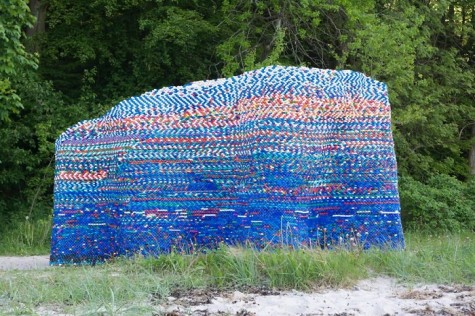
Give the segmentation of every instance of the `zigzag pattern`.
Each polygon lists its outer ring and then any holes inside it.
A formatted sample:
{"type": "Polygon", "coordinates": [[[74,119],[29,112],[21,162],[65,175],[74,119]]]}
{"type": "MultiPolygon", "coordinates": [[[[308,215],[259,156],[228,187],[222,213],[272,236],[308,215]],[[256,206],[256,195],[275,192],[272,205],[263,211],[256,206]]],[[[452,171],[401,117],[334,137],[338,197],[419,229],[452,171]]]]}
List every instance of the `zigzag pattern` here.
{"type": "Polygon", "coordinates": [[[401,228],[396,166],[391,129],[389,104],[386,85],[356,72],[290,67],[267,67],[231,78],[196,82],[184,86],[161,88],[121,102],[101,118],[80,122],[63,133],[56,143],[55,201],[51,264],[93,262],[119,255],[132,255],[138,252],[147,255],[156,255],[176,249],[188,252],[215,247],[221,243],[234,244],[249,243],[259,248],[269,244],[332,246],[342,244],[347,245],[404,247],[404,241],[401,228]]]}

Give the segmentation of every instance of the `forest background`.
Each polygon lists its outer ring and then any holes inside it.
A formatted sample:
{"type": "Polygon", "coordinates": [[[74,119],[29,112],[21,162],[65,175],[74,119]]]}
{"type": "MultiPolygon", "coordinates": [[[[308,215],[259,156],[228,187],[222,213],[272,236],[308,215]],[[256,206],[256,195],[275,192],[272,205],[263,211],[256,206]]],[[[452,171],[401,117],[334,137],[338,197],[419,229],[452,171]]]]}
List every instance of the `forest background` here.
{"type": "Polygon", "coordinates": [[[30,233],[33,240],[35,227],[44,227],[49,231],[53,205],[54,140],[69,126],[81,120],[100,116],[121,100],[155,88],[239,74],[245,71],[273,64],[357,70],[388,84],[392,109],[393,131],[397,155],[403,224],[408,230],[475,231],[475,0],[469,0],[360,0],[214,0],[2,0],[0,4],[0,242],[20,231],[30,233]]]}

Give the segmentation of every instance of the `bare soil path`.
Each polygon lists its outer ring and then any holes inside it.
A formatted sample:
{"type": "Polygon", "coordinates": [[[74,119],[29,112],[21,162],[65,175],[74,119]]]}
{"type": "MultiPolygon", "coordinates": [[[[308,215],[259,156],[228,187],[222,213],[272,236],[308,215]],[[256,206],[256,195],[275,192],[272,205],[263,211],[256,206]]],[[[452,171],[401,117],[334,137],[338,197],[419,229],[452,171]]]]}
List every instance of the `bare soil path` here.
{"type": "Polygon", "coordinates": [[[0,270],[22,270],[43,269],[49,267],[49,256],[45,255],[40,256],[27,256],[23,257],[17,256],[0,256],[0,270]]]}

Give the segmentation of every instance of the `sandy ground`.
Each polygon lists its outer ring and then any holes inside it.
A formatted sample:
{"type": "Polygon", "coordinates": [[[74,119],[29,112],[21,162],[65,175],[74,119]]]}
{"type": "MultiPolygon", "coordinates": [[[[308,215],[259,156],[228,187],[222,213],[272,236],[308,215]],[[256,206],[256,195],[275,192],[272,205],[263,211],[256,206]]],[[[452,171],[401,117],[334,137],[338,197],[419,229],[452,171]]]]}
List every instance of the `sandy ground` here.
{"type": "MultiPolygon", "coordinates": [[[[279,291],[263,288],[252,289],[245,293],[237,291],[222,291],[197,289],[186,292],[174,292],[168,297],[151,297],[149,302],[142,302],[154,310],[150,315],[178,316],[185,315],[236,315],[240,316],[289,315],[331,315],[335,316],[366,315],[475,315],[475,284],[471,286],[422,285],[410,286],[398,283],[393,278],[379,277],[358,282],[355,286],[347,289],[323,289],[310,293],[295,291],[279,291]]],[[[0,257],[0,270],[10,270],[41,269],[48,268],[48,256],[34,256],[32,257],[0,257]]],[[[61,306],[38,306],[35,311],[36,315],[47,316],[69,316],[61,306]]],[[[123,315],[119,310],[118,315],[123,315]]]]}
{"type": "Polygon", "coordinates": [[[336,316],[361,315],[475,315],[475,286],[460,286],[424,285],[411,287],[398,284],[394,279],[380,277],[361,281],[351,289],[326,289],[312,293],[305,293],[297,291],[277,292],[264,292],[249,294],[239,292],[225,293],[186,293],[182,296],[176,295],[168,298],[168,303],[160,306],[160,311],[169,316],[188,315],[238,315],[242,316],[259,315],[307,315],[332,315],[336,316]]]}
{"type": "Polygon", "coordinates": [[[17,257],[10,257],[0,256],[0,270],[22,270],[43,269],[49,267],[49,256],[39,256],[17,257]]]}

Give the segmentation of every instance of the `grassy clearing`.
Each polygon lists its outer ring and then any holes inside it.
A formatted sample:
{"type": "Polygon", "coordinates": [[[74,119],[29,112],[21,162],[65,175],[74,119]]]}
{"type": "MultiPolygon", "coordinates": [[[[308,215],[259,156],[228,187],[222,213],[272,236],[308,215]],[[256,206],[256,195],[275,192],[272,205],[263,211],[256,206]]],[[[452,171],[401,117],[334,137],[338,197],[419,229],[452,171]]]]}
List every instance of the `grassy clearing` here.
{"type": "Polygon", "coordinates": [[[135,258],[131,260],[120,259],[98,266],[61,267],[42,271],[0,272],[0,313],[8,311],[14,314],[34,314],[35,307],[47,305],[78,314],[101,315],[150,315],[158,303],[173,292],[197,288],[239,289],[260,288],[296,289],[309,290],[319,287],[338,287],[352,285],[359,279],[380,275],[387,275],[406,282],[427,282],[471,284],[475,283],[475,233],[431,235],[420,233],[406,233],[407,249],[403,251],[355,251],[342,250],[324,251],[317,249],[293,250],[280,249],[262,252],[244,248],[223,248],[203,254],[185,255],[174,253],[156,258],[135,258]]]}

